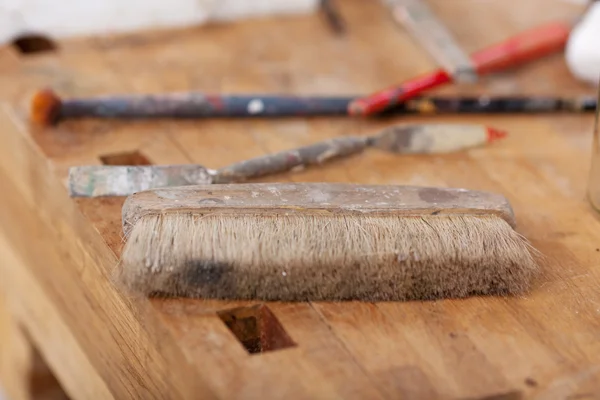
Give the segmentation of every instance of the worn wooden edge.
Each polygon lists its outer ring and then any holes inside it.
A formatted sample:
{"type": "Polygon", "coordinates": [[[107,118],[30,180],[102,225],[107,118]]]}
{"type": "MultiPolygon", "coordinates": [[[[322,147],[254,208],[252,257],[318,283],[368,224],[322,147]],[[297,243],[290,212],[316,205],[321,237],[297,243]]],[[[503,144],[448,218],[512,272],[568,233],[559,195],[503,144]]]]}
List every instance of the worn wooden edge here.
{"type": "MultiPolygon", "coordinates": [[[[110,394],[117,398],[156,396],[160,397],[195,398],[200,394],[204,398],[215,398],[213,390],[188,361],[166,327],[162,327],[148,299],[139,297],[132,298],[119,290],[110,279],[109,272],[118,263],[114,253],[69,197],[66,189],[53,170],[52,165],[28,134],[27,127],[21,124],[10,106],[0,103],[0,176],[4,190],[8,192],[4,199],[5,208],[1,215],[9,219],[13,228],[9,237],[18,256],[23,258],[23,266],[34,279],[32,282],[46,292],[48,302],[61,316],[62,322],[72,334],[94,370],[94,379],[102,381],[110,388],[110,394]],[[171,364],[190,365],[182,371],[168,368],[171,364]],[[24,239],[29,234],[44,235],[36,241],[24,239]],[[81,323],[81,311],[87,315],[86,324],[81,323]],[[27,232],[27,226],[36,228],[40,232],[27,232]],[[32,242],[36,247],[36,251],[31,251],[32,242]],[[101,335],[98,331],[99,326],[103,327],[101,335]]],[[[86,382],[68,375],[67,386],[80,393],[86,392],[86,382]]],[[[60,365],[61,360],[54,357],[48,343],[40,342],[40,347],[50,364],[60,365]]],[[[37,305],[24,296],[27,309],[35,310],[37,305]]]]}
{"type": "MultiPolygon", "coordinates": [[[[26,260],[19,256],[18,246],[14,242],[14,230],[9,233],[0,230],[0,251],[2,255],[2,261],[11,267],[8,271],[4,271],[0,289],[5,292],[7,303],[16,323],[8,343],[0,343],[0,353],[5,365],[0,368],[0,382],[7,388],[11,400],[41,398],[45,395],[53,399],[76,398],[112,398],[110,390],[91,364],[89,359],[68,327],[59,310],[41,285],[36,281],[37,277],[31,272],[26,260]],[[37,393],[33,379],[35,357],[43,361],[45,372],[40,370],[47,376],[43,386],[50,384],[52,393],[37,393]],[[53,346],[48,344],[61,342],[62,346],[53,346]],[[26,300],[21,298],[24,291],[28,294],[26,300]]],[[[15,219],[22,221],[20,213],[12,213],[15,219]]],[[[1,221],[6,222],[4,213],[0,211],[1,221]]],[[[45,260],[50,262],[50,257],[46,254],[45,260]]]]}
{"type": "Polygon", "coordinates": [[[187,186],[149,190],[133,194],[126,199],[122,211],[122,225],[125,236],[140,218],[149,214],[192,213],[205,215],[210,214],[260,215],[264,217],[270,215],[311,215],[331,216],[352,215],[356,216],[379,215],[414,217],[451,215],[496,216],[503,219],[512,227],[516,228],[516,220],[510,203],[504,196],[495,193],[456,188],[385,185],[366,185],[350,183],[250,183],[246,184],[220,184],[187,186]]]}
{"type": "MultiPolygon", "coordinates": [[[[18,319],[18,314],[8,303],[9,291],[0,288],[0,398],[4,394],[13,400],[23,400],[39,398],[67,399],[65,394],[32,342],[23,325],[18,319]]],[[[2,262],[14,265],[16,260],[11,257],[11,249],[5,246],[0,235],[0,245],[2,262]]]]}

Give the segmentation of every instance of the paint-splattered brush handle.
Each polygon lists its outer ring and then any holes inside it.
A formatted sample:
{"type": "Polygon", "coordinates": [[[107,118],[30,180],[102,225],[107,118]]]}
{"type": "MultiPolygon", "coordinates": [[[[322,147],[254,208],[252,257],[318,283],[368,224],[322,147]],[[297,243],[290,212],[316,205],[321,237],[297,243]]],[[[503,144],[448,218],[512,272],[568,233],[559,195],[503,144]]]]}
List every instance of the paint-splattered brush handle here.
{"type": "Polygon", "coordinates": [[[62,99],[49,89],[37,92],[32,101],[32,119],[41,125],[50,125],[64,119],[89,117],[100,118],[131,119],[166,118],[247,117],[291,116],[346,115],[348,103],[353,98],[330,96],[284,96],[255,94],[257,95],[210,95],[202,93],[174,93],[151,95],[121,95],[84,98],[62,99]]]}
{"type": "Polygon", "coordinates": [[[352,136],[337,138],[244,161],[217,170],[213,177],[214,183],[227,183],[242,182],[250,179],[323,163],[331,159],[345,157],[361,152],[367,147],[374,147],[389,152],[407,154],[429,154],[444,153],[463,150],[487,144],[505,137],[506,133],[493,128],[475,124],[422,124],[417,125],[404,125],[392,126],[373,136],[359,137],[352,136]]]}
{"type": "Polygon", "coordinates": [[[316,164],[321,164],[333,158],[339,158],[355,154],[363,151],[367,146],[368,137],[352,137],[334,138],[333,139],[298,148],[267,155],[233,164],[224,168],[218,169],[213,177],[214,183],[227,183],[242,182],[250,179],[305,167],[316,164]]]}
{"type": "Polygon", "coordinates": [[[407,114],[447,114],[451,113],[464,114],[486,114],[535,113],[560,112],[564,111],[573,112],[590,112],[595,110],[597,106],[597,100],[593,97],[567,98],[545,97],[541,96],[533,97],[494,97],[482,96],[480,97],[462,97],[458,98],[446,97],[423,97],[410,100],[383,113],[387,115],[397,114],[401,110],[407,114]]]}
{"type": "Polygon", "coordinates": [[[369,146],[393,153],[410,154],[435,154],[455,152],[481,146],[504,138],[506,133],[497,129],[477,124],[417,124],[413,125],[404,125],[392,126],[373,136],[369,137],[368,142],[369,146]]]}
{"type": "MultiPolygon", "coordinates": [[[[83,99],[61,99],[51,91],[40,91],[34,96],[31,106],[31,117],[34,122],[41,125],[51,125],[62,119],[86,117],[131,119],[138,118],[207,118],[229,117],[234,118],[257,117],[279,117],[340,116],[347,115],[348,105],[359,97],[347,96],[310,96],[276,95],[212,96],[199,93],[181,94],[169,94],[149,96],[113,96],[83,99]]],[[[564,111],[577,112],[594,111],[596,107],[596,99],[592,97],[574,98],[566,98],[531,96],[514,97],[483,96],[479,97],[419,97],[394,105],[380,115],[432,114],[454,113],[459,114],[488,113],[500,114],[505,113],[530,113],[564,111]]]]}
{"type": "Polygon", "coordinates": [[[177,165],[113,166],[97,165],[72,167],[69,171],[69,192],[72,197],[127,196],[133,193],[154,188],[219,183],[237,183],[264,176],[278,173],[315,164],[320,164],[334,158],[348,156],[363,151],[367,145],[368,137],[350,137],[337,138],[244,161],[239,162],[217,170],[208,169],[201,165],[177,165]]]}

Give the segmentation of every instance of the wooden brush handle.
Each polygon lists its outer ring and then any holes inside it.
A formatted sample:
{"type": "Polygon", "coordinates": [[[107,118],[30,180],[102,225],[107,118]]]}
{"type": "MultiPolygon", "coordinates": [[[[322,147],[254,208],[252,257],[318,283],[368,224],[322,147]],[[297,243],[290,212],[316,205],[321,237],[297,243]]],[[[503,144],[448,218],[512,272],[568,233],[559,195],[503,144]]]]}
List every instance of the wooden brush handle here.
{"type": "Polygon", "coordinates": [[[345,215],[390,214],[401,216],[448,215],[491,215],[501,217],[514,227],[515,221],[511,206],[505,197],[493,193],[461,189],[405,186],[369,185],[338,183],[308,183],[286,184],[253,183],[253,184],[219,184],[158,189],[134,194],[127,199],[123,207],[123,229],[126,234],[141,216],[148,214],[175,212],[191,212],[199,214],[217,213],[228,214],[303,214],[328,215],[341,214],[345,215]]]}
{"type": "Polygon", "coordinates": [[[298,148],[255,158],[237,163],[231,165],[217,170],[216,174],[213,178],[215,183],[229,183],[242,182],[250,179],[273,174],[288,171],[295,168],[301,168],[310,165],[323,163],[331,159],[351,155],[363,151],[367,144],[367,138],[359,137],[342,137],[321,142],[298,148]]]}

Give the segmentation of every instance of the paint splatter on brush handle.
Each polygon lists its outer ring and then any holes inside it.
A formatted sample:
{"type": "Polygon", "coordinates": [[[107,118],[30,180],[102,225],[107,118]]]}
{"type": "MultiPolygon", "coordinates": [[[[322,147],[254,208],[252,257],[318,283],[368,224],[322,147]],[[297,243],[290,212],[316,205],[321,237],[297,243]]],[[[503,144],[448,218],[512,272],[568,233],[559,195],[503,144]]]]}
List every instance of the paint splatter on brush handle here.
{"type": "MultiPolygon", "coordinates": [[[[174,96],[133,98],[80,99],[63,102],[58,118],[94,117],[115,118],[190,118],[215,117],[326,116],[347,115],[347,106],[355,98],[347,97],[328,97],[242,96],[208,96],[197,94],[191,94],[179,98],[174,96]]],[[[539,97],[505,98],[474,97],[470,98],[418,98],[389,109],[391,114],[464,113],[491,113],[569,111],[590,111],[595,109],[595,99],[564,99],[539,97]]]]}
{"type": "Polygon", "coordinates": [[[317,143],[303,147],[289,150],[244,161],[217,170],[213,178],[215,183],[227,183],[242,182],[249,179],[278,173],[315,164],[321,164],[330,159],[348,156],[361,152],[367,147],[374,147],[388,152],[408,154],[427,154],[442,153],[462,150],[486,144],[502,138],[505,133],[480,125],[462,125],[432,124],[430,125],[410,125],[394,126],[386,129],[379,134],[367,137],[344,137],[317,143]]]}
{"type": "Polygon", "coordinates": [[[321,164],[333,158],[343,157],[362,152],[367,146],[367,137],[345,137],[330,140],[291,150],[285,151],[240,162],[223,168],[216,171],[214,178],[214,183],[228,183],[241,182],[249,179],[278,173],[315,164],[321,164]]]}
{"type": "Polygon", "coordinates": [[[60,108],[59,119],[65,118],[88,117],[121,118],[184,118],[216,117],[304,116],[311,115],[345,115],[349,99],[345,97],[305,97],[283,96],[228,96],[208,95],[196,93],[149,96],[130,96],[64,100],[60,108]]]}
{"type": "MultiPolygon", "coordinates": [[[[224,95],[214,96],[197,93],[127,96],[113,96],[82,99],[62,99],[50,90],[41,90],[33,98],[31,104],[31,120],[42,126],[53,125],[62,119],[88,117],[133,119],[138,118],[208,118],[229,117],[233,118],[274,117],[346,116],[348,106],[357,97],[347,96],[310,96],[306,97],[279,95],[254,95],[232,96],[224,95]]],[[[569,111],[573,112],[594,111],[596,107],[596,98],[590,98],[515,97],[418,97],[396,105],[381,113],[387,115],[460,113],[461,114],[484,113],[505,113],[569,111]]]]}
{"type": "Polygon", "coordinates": [[[482,97],[444,98],[418,98],[410,100],[397,107],[390,109],[389,114],[397,113],[401,108],[405,113],[428,114],[455,113],[464,113],[468,114],[475,113],[536,113],[565,111],[580,112],[595,110],[597,101],[592,97],[586,97],[570,99],[565,99],[549,97],[493,97],[480,96],[482,97]]]}
{"type": "Polygon", "coordinates": [[[493,142],[502,138],[507,134],[501,131],[481,125],[431,124],[427,125],[414,125],[392,126],[373,136],[357,137],[353,136],[337,138],[236,163],[218,170],[208,169],[201,165],[175,165],[113,166],[99,165],[72,167],[69,171],[69,189],[71,196],[93,197],[108,196],[127,196],[133,193],[154,188],[217,183],[238,183],[254,178],[323,163],[334,158],[350,156],[361,152],[367,147],[374,147],[387,152],[406,154],[425,154],[444,153],[466,149],[493,142]]]}
{"type": "Polygon", "coordinates": [[[369,138],[368,142],[369,146],[393,153],[410,154],[427,154],[446,153],[463,150],[483,145],[505,137],[506,133],[482,125],[438,124],[426,124],[422,125],[415,125],[393,126],[385,129],[380,133],[369,138]]]}

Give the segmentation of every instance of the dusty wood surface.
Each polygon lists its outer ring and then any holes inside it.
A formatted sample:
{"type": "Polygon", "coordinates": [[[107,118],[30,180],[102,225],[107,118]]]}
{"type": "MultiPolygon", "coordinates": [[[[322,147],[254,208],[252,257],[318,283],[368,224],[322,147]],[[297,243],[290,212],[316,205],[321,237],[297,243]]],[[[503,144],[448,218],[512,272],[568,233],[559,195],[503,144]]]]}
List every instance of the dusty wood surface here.
{"type": "MultiPolygon", "coordinates": [[[[192,162],[217,168],[240,160],[346,134],[368,134],[392,122],[425,120],[413,117],[374,122],[341,118],[331,119],[164,121],[135,122],[87,121],[67,122],[47,131],[27,127],[27,101],[33,91],[48,84],[64,96],[193,89],[214,92],[285,92],[303,94],[363,94],[433,68],[430,58],[373,2],[347,0],[339,3],[347,25],[347,37],[332,36],[319,16],[247,22],[188,30],[61,42],[58,52],[21,56],[11,48],[0,48],[0,96],[4,104],[0,113],[0,182],[2,189],[0,226],[18,264],[1,263],[0,290],[9,298],[20,298],[17,318],[24,323],[66,391],[75,398],[199,398],[198,392],[222,398],[254,398],[266,393],[272,398],[472,398],[504,393],[542,399],[593,398],[600,393],[600,223],[585,200],[593,119],[592,115],[443,117],[450,122],[484,123],[508,131],[510,137],[493,146],[450,155],[414,156],[369,152],[318,168],[272,177],[268,181],[319,181],[454,186],[501,192],[513,203],[519,229],[547,258],[542,276],[530,295],[519,298],[487,298],[419,303],[265,304],[248,317],[250,303],[175,299],[150,301],[118,293],[110,279],[122,244],[120,221],[122,199],[69,199],[65,183],[68,166],[101,162],[99,157],[139,152],[154,164],[192,162]],[[251,355],[229,329],[239,334],[248,349],[277,349],[251,355]],[[240,326],[231,324],[231,315],[240,315],[240,326]]],[[[581,8],[556,0],[507,1],[441,0],[431,2],[469,52],[545,21],[575,17],[581,8]]],[[[591,94],[591,90],[572,80],[560,54],[510,72],[485,77],[478,85],[460,88],[461,93],[528,94],[591,94]]],[[[447,87],[441,93],[455,93],[459,87],[447,87]]]]}

